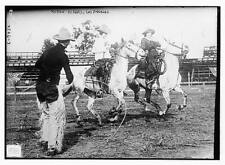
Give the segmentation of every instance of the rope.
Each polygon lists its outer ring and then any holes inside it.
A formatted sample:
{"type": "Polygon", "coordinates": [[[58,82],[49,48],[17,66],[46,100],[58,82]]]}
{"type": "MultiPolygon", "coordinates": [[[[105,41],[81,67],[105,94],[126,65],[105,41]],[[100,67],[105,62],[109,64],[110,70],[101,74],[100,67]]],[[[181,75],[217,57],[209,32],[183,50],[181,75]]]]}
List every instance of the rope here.
{"type": "Polygon", "coordinates": [[[30,89],[31,88],[35,87],[36,83],[32,84],[34,85],[29,86],[25,89],[22,91],[24,92],[30,89]]]}
{"type": "MultiPolygon", "coordinates": [[[[137,51],[135,52],[133,49],[129,48],[126,44],[122,46],[119,50],[120,50],[124,47],[130,50],[131,52],[132,50],[135,54],[136,59],[137,57],[136,58],[137,54],[141,48],[139,47],[137,51]]],[[[116,56],[118,56],[122,57],[126,59],[130,59],[127,57],[123,57],[125,56],[120,55],[120,53],[117,53],[116,56]]]]}
{"type": "MultiPolygon", "coordinates": [[[[127,109],[125,104],[125,113],[123,118],[119,126],[115,132],[114,131],[114,135],[113,133],[109,138],[107,138],[106,142],[108,145],[109,140],[113,138],[116,134],[122,125],[125,119],[127,114],[127,109]]],[[[91,82],[89,83],[94,82],[100,82],[108,86],[109,85],[101,81],[97,80],[93,80],[93,79],[88,81],[86,78],[86,82],[91,82]]]]}
{"type": "Polygon", "coordinates": [[[108,137],[106,141],[107,145],[110,139],[111,140],[116,134],[122,125],[124,121],[127,114],[127,108],[125,108],[125,113],[123,118],[119,126],[115,132],[114,131],[114,135],[113,133],[109,138],[108,137]]]}
{"type": "Polygon", "coordinates": [[[181,57],[185,55],[172,53],[164,49],[158,48],[155,49],[160,50],[175,56],[177,57],[181,57]]]}

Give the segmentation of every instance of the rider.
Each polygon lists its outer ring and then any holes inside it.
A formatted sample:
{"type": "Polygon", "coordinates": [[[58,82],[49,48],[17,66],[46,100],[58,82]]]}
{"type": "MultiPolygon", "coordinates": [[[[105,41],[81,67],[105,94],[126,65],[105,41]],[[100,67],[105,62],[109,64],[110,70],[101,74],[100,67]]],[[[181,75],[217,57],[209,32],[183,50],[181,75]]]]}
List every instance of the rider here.
{"type": "Polygon", "coordinates": [[[145,71],[146,84],[148,85],[154,81],[157,77],[159,75],[158,71],[158,67],[156,63],[156,58],[158,55],[157,48],[161,46],[161,45],[158,41],[154,41],[152,37],[155,33],[155,30],[149,28],[142,33],[144,36],[141,41],[141,47],[146,53],[146,58],[140,62],[139,66],[139,70],[144,69],[145,71]]]}
{"type": "Polygon", "coordinates": [[[94,44],[93,47],[93,52],[95,52],[95,59],[96,61],[103,58],[111,58],[109,52],[109,44],[107,40],[107,37],[110,32],[109,28],[105,25],[101,25],[103,26],[100,26],[97,30],[98,33],[94,44]]]}
{"type": "Polygon", "coordinates": [[[107,40],[107,37],[110,32],[110,29],[105,25],[101,25],[97,30],[98,34],[92,49],[95,54],[95,60],[96,60],[95,64],[97,67],[96,74],[98,81],[99,79],[99,84],[102,89],[103,87],[105,91],[109,91],[108,90],[107,86],[103,85],[103,83],[107,83],[110,72],[109,70],[110,68],[109,64],[111,64],[111,56],[109,52],[109,44],[107,40]]]}

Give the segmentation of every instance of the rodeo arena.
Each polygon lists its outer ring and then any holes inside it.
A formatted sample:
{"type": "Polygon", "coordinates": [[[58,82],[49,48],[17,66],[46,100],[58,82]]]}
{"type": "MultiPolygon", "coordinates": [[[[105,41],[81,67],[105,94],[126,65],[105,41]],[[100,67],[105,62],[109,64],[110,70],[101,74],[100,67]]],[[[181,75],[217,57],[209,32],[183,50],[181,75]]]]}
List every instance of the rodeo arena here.
{"type": "MultiPolygon", "coordinates": [[[[121,43],[113,43],[107,46],[107,52],[104,53],[102,58],[98,58],[98,52],[94,48],[96,41],[96,31],[102,34],[108,34],[107,26],[96,26],[94,30],[89,28],[90,21],[85,21],[83,30],[74,26],[71,35],[75,41],[71,41],[72,48],[65,52],[69,59],[69,65],[74,76],[71,88],[66,74],[62,68],[59,86],[67,93],[64,99],[66,114],[62,144],[62,148],[59,153],[47,153],[46,144],[40,143],[43,121],[37,98],[36,85],[40,71],[35,64],[45,51],[55,46],[51,39],[45,39],[41,52],[6,52],[6,146],[14,145],[21,148],[21,158],[70,158],[81,159],[85,158],[98,159],[121,159],[125,158],[146,159],[214,159],[215,129],[214,125],[215,119],[215,106],[217,71],[217,45],[205,46],[202,52],[202,58],[186,58],[188,51],[188,45],[178,45],[174,42],[167,41],[170,46],[177,49],[175,53],[162,48],[156,49],[157,55],[155,59],[155,64],[159,74],[147,79],[148,70],[139,68],[141,61],[147,61],[146,53],[139,44],[121,39],[121,43]]],[[[62,37],[66,32],[61,29],[57,37],[62,37]]],[[[150,28],[146,33],[154,33],[150,28]]]]}

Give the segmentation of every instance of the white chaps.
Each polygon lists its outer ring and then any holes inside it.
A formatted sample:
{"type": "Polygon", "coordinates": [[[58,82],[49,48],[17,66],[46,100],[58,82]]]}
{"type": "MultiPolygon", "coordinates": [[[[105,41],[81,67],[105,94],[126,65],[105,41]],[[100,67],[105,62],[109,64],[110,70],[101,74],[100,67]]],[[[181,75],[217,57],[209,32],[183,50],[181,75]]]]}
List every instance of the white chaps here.
{"type": "Polygon", "coordinates": [[[41,128],[40,133],[39,131],[41,137],[40,140],[41,141],[47,141],[48,143],[48,148],[55,148],[60,152],[62,149],[62,143],[64,135],[64,131],[66,122],[66,112],[65,108],[64,99],[62,95],[62,91],[60,87],[58,86],[57,85],[59,95],[57,100],[51,103],[47,103],[46,101],[41,103],[40,103],[37,98],[38,106],[39,110],[41,111],[40,124],[41,128]]]}

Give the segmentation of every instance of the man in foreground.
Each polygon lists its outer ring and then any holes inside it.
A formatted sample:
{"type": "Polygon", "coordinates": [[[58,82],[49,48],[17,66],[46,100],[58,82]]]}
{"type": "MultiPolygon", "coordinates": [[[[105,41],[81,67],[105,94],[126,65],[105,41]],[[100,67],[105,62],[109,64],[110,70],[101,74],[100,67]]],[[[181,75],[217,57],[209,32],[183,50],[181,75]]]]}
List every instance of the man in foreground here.
{"type": "Polygon", "coordinates": [[[57,45],[43,52],[43,53],[34,66],[40,70],[40,71],[36,86],[36,90],[38,99],[38,106],[42,113],[40,119],[41,123],[41,127],[40,134],[41,134],[40,143],[47,151],[47,155],[52,156],[58,153],[62,152],[62,143],[64,135],[64,130],[66,122],[66,114],[64,101],[62,91],[59,86],[60,77],[60,73],[63,67],[68,81],[71,85],[73,81],[73,75],[70,68],[68,56],[65,53],[65,49],[69,44],[72,39],[72,36],[66,28],[61,28],[58,34],[53,37],[58,41],[57,45]]]}

